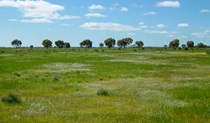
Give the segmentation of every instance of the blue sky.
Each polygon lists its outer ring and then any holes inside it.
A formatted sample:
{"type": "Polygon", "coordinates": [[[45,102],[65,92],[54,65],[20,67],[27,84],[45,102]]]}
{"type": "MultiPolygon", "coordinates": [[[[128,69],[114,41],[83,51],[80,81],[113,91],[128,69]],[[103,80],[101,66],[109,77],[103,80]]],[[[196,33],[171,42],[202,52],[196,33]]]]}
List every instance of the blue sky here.
{"type": "Polygon", "coordinates": [[[161,0],[0,0],[0,47],[11,47],[11,40],[18,39],[22,41],[22,46],[28,46],[32,45],[37,46],[42,46],[41,44],[44,39],[48,39],[53,42],[57,40],[62,40],[66,42],[70,42],[71,46],[79,46],[79,43],[85,39],[89,39],[93,42],[93,46],[97,46],[106,39],[110,37],[114,38],[117,40],[128,37],[133,38],[134,42],[140,40],[144,42],[145,46],[162,46],[166,44],[168,45],[171,40],[175,39],[179,39],[181,44],[186,44],[187,40],[192,40],[196,43],[202,42],[207,45],[210,45],[210,0],[171,0],[167,1],[161,0]]]}

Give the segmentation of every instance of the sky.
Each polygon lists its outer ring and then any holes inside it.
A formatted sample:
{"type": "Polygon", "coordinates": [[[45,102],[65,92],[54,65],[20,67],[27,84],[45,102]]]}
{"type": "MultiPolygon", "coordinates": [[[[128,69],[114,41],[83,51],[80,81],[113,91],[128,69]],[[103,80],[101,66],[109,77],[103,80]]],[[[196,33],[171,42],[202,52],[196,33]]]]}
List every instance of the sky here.
{"type": "Polygon", "coordinates": [[[210,0],[171,0],[167,1],[161,0],[0,0],[0,47],[11,47],[11,42],[15,39],[22,40],[22,46],[27,47],[31,45],[35,47],[40,47],[43,40],[48,39],[52,41],[54,46],[55,40],[62,40],[65,42],[70,42],[71,46],[75,47],[79,46],[79,43],[86,39],[90,39],[93,43],[93,47],[98,47],[100,43],[102,43],[108,38],[114,38],[116,41],[123,38],[131,37],[133,40],[133,45],[137,41],[143,41],[145,46],[161,46],[168,45],[171,40],[180,39],[180,44],[186,44],[187,41],[194,41],[195,45],[201,42],[207,45],[210,45],[210,0]]]}

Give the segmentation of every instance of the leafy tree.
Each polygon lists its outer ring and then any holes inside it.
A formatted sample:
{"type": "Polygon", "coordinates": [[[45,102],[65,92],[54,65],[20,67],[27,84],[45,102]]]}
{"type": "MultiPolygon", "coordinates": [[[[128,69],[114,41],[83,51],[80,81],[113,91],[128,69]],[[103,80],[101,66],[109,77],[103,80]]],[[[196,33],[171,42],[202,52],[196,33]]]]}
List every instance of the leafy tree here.
{"type": "Polygon", "coordinates": [[[127,44],[126,40],[122,39],[121,39],[117,41],[117,45],[120,47],[126,47],[127,45],[127,44]]]}
{"type": "Polygon", "coordinates": [[[126,43],[126,46],[132,44],[133,40],[132,38],[123,38],[122,41],[123,39],[126,43]]]}
{"type": "Polygon", "coordinates": [[[133,40],[132,38],[125,38],[121,39],[117,41],[117,45],[120,47],[126,47],[128,45],[132,44],[133,40]]]}
{"type": "Polygon", "coordinates": [[[65,42],[64,45],[65,48],[70,48],[71,47],[69,42],[65,42]]]}
{"type": "Polygon", "coordinates": [[[104,47],[104,45],[105,44],[101,43],[99,45],[100,48],[104,47]]]}
{"type": "Polygon", "coordinates": [[[58,41],[55,41],[55,45],[59,48],[63,48],[64,46],[64,41],[60,40],[56,40],[58,41]]]}
{"type": "Polygon", "coordinates": [[[92,46],[92,41],[88,40],[90,39],[86,39],[81,42],[80,43],[81,48],[82,47],[91,48],[92,46]]]}
{"type": "Polygon", "coordinates": [[[45,48],[49,48],[52,47],[52,42],[48,39],[44,39],[46,40],[43,40],[42,44],[45,48]]]}
{"type": "Polygon", "coordinates": [[[167,47],[167,45],[164,45],[165,50],[167,47]]]}
{"type": "Polygon", "coordinates": [[[192,41],[187,41],[187,47],[189,48],[193,48],[194,46],[194,42],[192,41]]]}
{"type": "Polygon", "coordinates": [[[138,45],[136,46],[140,48],[143,47],[144,44],[143,41],[136,41],[135,44],[138,45]]]}
{"type": "Polygon", "coordinates": [[[204,44],[200,42],[201,43],[199,43],[195,46],[198,48],[206,48],[208,46],[204,44]]]}
{"type": "Polygon", "coordinates": [[[182,48],[186,48],[187,46],[184,44],[182,44],[182,48]]]}
{"type": "Polygon", "coordinates": [[[21,40],[16,39],[12,41],[11,44],[11,45],[16,47],[17,49],[17,47],[21,47],[22,43],[21,40]]]}
{"type": "Polygon", "coordinates": [[[32,45],[30,45],[30,47],[32,50],[34,46],[32,45]]]}
{"type": "Polygon", "coordinates": [[[177,49],[175,48],[179,47],[179,43],[180,44],[178,39],[174,39],[176,40],[172,40],[169,45],[170,48],[177,49]]]}
{"type": "Polygon", "coordinates": [[[111,48],[115,46],[115,39],[113,38],[109,38],[105,40],[104,39],[104,44],[109,48],[111,48]]]}

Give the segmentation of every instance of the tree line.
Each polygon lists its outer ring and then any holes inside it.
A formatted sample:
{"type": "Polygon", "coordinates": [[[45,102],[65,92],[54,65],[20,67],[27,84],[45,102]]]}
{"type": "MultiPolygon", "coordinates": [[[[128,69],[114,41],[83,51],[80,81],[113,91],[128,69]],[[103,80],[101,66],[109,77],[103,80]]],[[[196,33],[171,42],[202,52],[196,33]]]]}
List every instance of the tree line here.
{"type": "MultiPolygon", "coordinates": [[[[111,48],[115,47],[116,44],[119,48],[124,48],[129,46],[134,47],[142,48],[144,46],[144,42],[140,40],[141,41],[135,41],[135,44],[133,45],[132,46],[133,40],[132,38],[124,38],[120,39],[117,41],[113,38],[107,38],[104,42],[99,44],[99,48],[100,46],[101,48],[107,46],[105,47],[111,48]]],[[[208,46],[202,43],[201,42],[196,45],[194,45],[194,41],[187,41],[186,44],[182,44],[181,47],[186,49],[187,48],[195,48],[193,47],[202,48],[207,48],[208,46]]],[[[65,42],[62,40],[58,40],[54,42],[54,43],[57,48],[70,48],[71,46],[69,42],[65,42]]],[[[179,39],[175,39],[171,41],[170,41],[169,45],[164,45],[164,48],[168,48],[166,47],[172,48],[174,49],[179,48],[180,42],[179,39]]],[[[80,47],[89,48],[91,48],[93,43],[91,40],[87,39],[86,39],[79,43],[80,47]]],[[[50,48],[53,47],[53,42],[51,40],[47,39],[46,39],[42,41],[42,45],[46,48],[50,48]]],[[[22,43],[21,40],[16,39],[11,42],[12,47],[13,46],[17,48],[20,47],[21,47],[22,43]]],[[[32,48],[33,48],[33,45],[29,46],[32,48]]]]}
{"type": "MultiPolygon", "coordinates": [[[[198,48],[205,48],[210,47],[206,45],[201,42],[196,45],[194,45],[194,41],[187,41],[186,44],[182,44],[181,47],[185,49],[189,49],[187,48],[191,49],[195,47],[198,48]]],[[[171,41],[170,40],[169,47],[170,48],[174,48],[172,49],[181,48],[179,46],[180,44],[179,39],[175,39],[171,41]]],[[[167,45],[163,46],[166,47],[167,47],[167,45]]]]}

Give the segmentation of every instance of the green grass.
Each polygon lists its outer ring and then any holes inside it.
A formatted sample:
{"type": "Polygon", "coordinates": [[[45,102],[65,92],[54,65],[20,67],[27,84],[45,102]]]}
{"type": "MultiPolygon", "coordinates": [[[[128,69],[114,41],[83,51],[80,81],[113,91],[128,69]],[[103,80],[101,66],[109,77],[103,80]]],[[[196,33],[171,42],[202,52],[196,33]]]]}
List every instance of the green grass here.
{"type": "Polygon", "coordinates": [[[33,50],[25,48],[16,49],[2,48],[0,52],[0,98],[11,93],[18,94],[21,99],[21,104],[11,105],[0,101],[0,122],[80,122],[89,122],[93,123],[104,122],[121,122],[176,123],[183,123],[200,122],[205,123],[210,122],[210,70],[210,55],[206,54],[206,49],[182,50],[160,49],[155,48],[135,49],[92,49],[73,48],[69,49],[54,49],[34,48],[33,50]]]}

